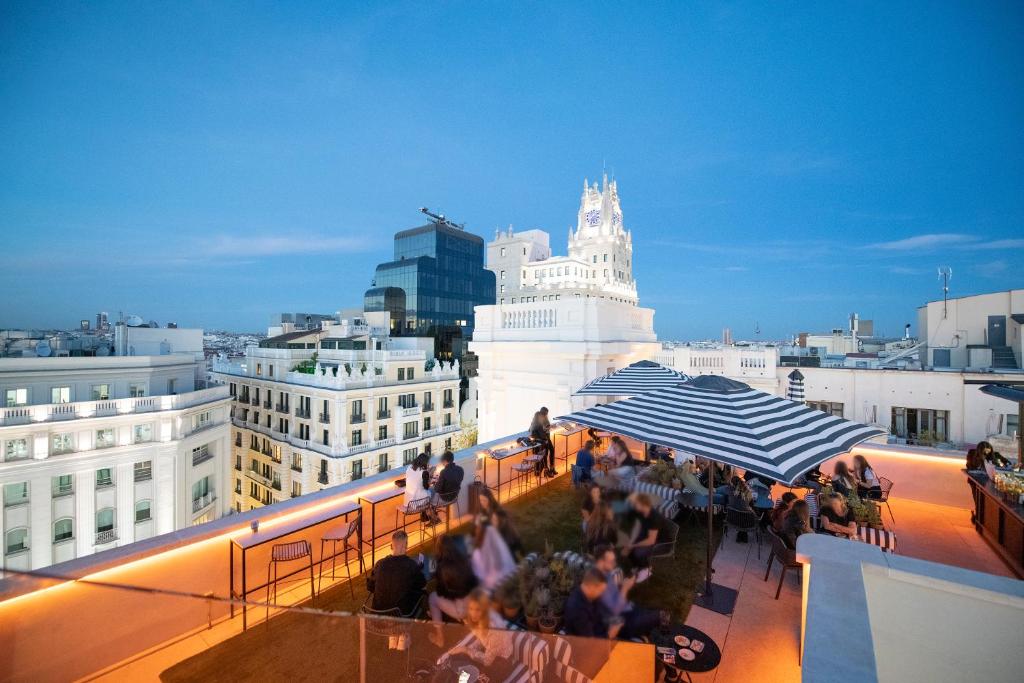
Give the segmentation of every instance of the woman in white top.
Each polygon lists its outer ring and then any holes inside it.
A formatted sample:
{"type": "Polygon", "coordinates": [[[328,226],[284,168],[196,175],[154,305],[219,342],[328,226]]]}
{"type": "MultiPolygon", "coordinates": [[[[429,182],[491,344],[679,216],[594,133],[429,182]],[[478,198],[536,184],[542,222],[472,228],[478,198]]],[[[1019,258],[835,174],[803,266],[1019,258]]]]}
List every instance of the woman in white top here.
{"type": "Polygon", "coordinates": [[[429,499],[429,491],[427,481],[429,474],[428,468],[429,457],[426,453],[422,453],[417,456],[406,470],[404,496],[404,503],[407,508],[413,504],[425,506],[429,499]]]}
{"type": "Polygon", "coordinates": [[[856,481],[858,494],[860,497],[877,498],[881,497],[881,486],[878,478],[864,456],[858,454],[853,457],[853,473],[856,481]]]}
{"type": "Polygon", "coordinates": [[[507,623],[494,610],[487,591],[478,587],[469,595],[464,623],[470,630],[470,635],[438,659],[438,664],[447,665],[456,670],[466,663],[471,663],[485,672],[490,680],[503,680],[511,673],[513,666],[512,658],[514,645],[514,636],[507,628],[507,623]]]}

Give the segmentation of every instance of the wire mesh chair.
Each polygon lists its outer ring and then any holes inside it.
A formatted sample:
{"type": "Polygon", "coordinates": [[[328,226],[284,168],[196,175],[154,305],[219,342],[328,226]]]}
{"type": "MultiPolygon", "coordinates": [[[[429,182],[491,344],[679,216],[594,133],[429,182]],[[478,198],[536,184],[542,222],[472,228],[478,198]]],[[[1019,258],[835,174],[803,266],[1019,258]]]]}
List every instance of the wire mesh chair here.
{"type": "Polygon", "coordinates": [[[774,560],[778,559],[782,567],[782,569],[776,593],[775,598],[778,601],[786,572],[790,569],[794,569],[801,570],[803,565],[796,560],[796,552],[788,547],[780,536],[776,534],[773,530],[769,528],[768,532],[771,543],[772,549],[769,559],[764,581],[767,581],[771,571],[774,560]]]}
{"type": "Polygon", "coordinates": [[[311,545],[306,539],[292,542],[280,544],[274,544],[271,549],[271,558],[268,565],[266,617],[269,625],[269,609],[272,599],[277,602],[278,564],[293,562],[307,557],[310,580],[311,601],[315,601],[315,588],[311,545]]]}
{"type": "Polygon", "coordinates": [[[341,552],[352,598],[355,599],[348,556],[349,552],[355,552],[359,565],[360,574],[364,573],[364,565],[362,553],[358,545],[358,532],[362,521],[360,516],[346,524],[335,528],[327,532],[321,539],[321,564],[317,592],[321,592],[322,582],[324,571],[324,548],[327,543],[332,543],[331,566],[331,580],[335,579],[336,560],[338,555],[337,543],[342,543],[343,547],[341,552]]]}
{"type": "Polygon", "coordinates": [[[881,489],[881,495],[875,500],[879,503],[885,503],[886,506],[894,525],[896,525],[889,501],[890,493],[894,485],[893,481],[884,477],[880,477],[879,481],[881,489]]]}

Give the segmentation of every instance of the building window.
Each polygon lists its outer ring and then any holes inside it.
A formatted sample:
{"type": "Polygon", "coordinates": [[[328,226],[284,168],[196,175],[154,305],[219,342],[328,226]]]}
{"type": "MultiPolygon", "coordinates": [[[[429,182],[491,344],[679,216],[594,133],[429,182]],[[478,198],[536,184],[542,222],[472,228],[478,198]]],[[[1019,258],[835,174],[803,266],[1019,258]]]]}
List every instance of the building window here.
{"type": "Polygon", "coordinates": [[[113,485],[112,474],[111,468],[101,468],[96,471],[95,480],[96,478],[96,487],[99,488],[111,486],[113,485]]]}
{"type": "Polygon", "coordinates": [[[28,482],[18,482],[4,485],[4,506],[8,507],[28,502],[29,498],[29,487],[28,482]]]}
{"type": "Polygon", "coordinates": [[[193,467],[213,457],[208,444],[204,444],[192,449],[192,461],[193,467]]]}
{"type": "Polygon", "coordinates": [[[358,446],[362,444],[362,437],[361,430],[358,429],[351,432],[351,446],[358,446]]]}
{"type": "Polygon", "coordinates": [[[412,367],[408,367],[406,373],[408,381],[409,380],[413,380],[414,378],[414,368],[412,367]]]}
{"type": "Polygon", "coordinates": [[[257,362],[256,367],[256,372],[257,376],[262,375],[262,364],[257,362]]]}
{"type": "Polygon", "coordinates": [[[115,445],[114,428],[106,428],[104,429],[96,430],[95,437],[95,448],[99,449],[111,447],[115,445]]]}
{"type": "Polygon", "coordinates": [[[9,530],[5,537],[5,554],[9,555],[23,551],[28,550],[28,529],[23,527],[9,530]]]}
{"type": "Polygon", "coordinates": [[[503,294],[505,293],[506,289],[505,285],[503,284],[501,285],[500,286],[500,293],[503,294]]]}
{"type": "Polygon", "coordinates": [[[26,438],[19,439],[11,439],[6,442],[5,447],[5,460],[15,460],[29,458],[28,446],[28,442],[26,438]]]}
{"type": "Polygon", "coordinates": [[[329,438],[329,434],[328,430],[324,429],[322,433],[322,441],[323,445],[330,445],[329,438]]]}
{"type": "Polygon", "coordinates": [[[5,403],[6,407],[12,407],[23,406],[27,404],[27,388],[17,388],[15,389],[7,389],[5,393],[5,403]]]}
{"type": "Polygon", "coordinates": [[[805,404],[812,409],[818,410],[837,417],[844,417],[844,404],[836,402],[813,401],[809,401],[805,404]]]}
{"type": "Polygon", "coordinates": [[[51,403],[58,404],[66,403],[70,402],[70,386],[64,386],[62,387],[55,387],[51,388],[51,403]]]}
{"type": "Polygon", "coordinates": [[[930,445],[947,441],[948,437],[949,412],[940,410],[893,407],[891,414],[891,431],[895,436],[906,439],[910,442],[925,445],[930,445]]]}
{"type": "Polygon", "coordinates": [[[416,407],[415,394],[403,394],[399,396],[399,403],[400,407],[408,409],[416,407]]]}
{"type": "Polygon", "coordinates": [[[383,453],[378,456],[378,472],[384,472],[389,469],[388,458],[388,453],[383,453]]]}
{"type": "Polygon", "coordinates": [[[62,518],[53,523],[53,542],[55,543],[67,540],[72,539],[74,535],[74,529],[73,520],[70,518],[62,518]]]}
{"type": "Polygon", "coordinates": [[[405,379],[405,368],[398,368],[398,381],[404,381],[405,379]]]}
{"type": "Polygon", "coordinates": [[[146,385],[142,383],[130,383],[129,386],[129,397],[133,398],[137,398],[146,396],[146,385]]]}
{"type": "Polygon", "coordinates": [[[152,424],[144,424],[142,425],[135,425],[133,429],[133,435],[134,443],[144,443],[152,440],[152,424]]]}
{"type": "Polygon", "coordinates": [[[293,481],[291,485],[291,497],[297,497],[301,495],[301,484],[297,481],[293,481]]]}
{"type": "Polygon", "coordinates": [[[147,481],[152,479],[152,461],[143,461],[134,463],[134,481],[137,482],[147,481]]]}
{"type": "Polygon", "coordinates": [[[57,497],[72,494],[73,492],[73,479],[72,475],[61,475],[52,477],[52,496],[57,497]]]}
{"type": "Polygon", "coordinates": [[[431,428],[431,417],[429,416],[425,416],[423,420],[423,427],[424,431],[430,430],[431,428]]]}
{"type": "Polygon", "coordinates": [[[407,466],[411,464],[417,455],[417,451],[414,447],[410,449],[403,449],[403,465],[407,466]]]}
{"type": "Polygon", "coordinates": [[[361,460],[355,460],[352,462],[351,473],[351,480],[357,480],[363,478],[363,464],[361,460]]]}
{"type": "Polygon", "coordinates": [[[501,270],[500,273],[500,279],[505,280],[506,278],[506,272],[505,270],[501,270]]]}
{"type": "Polygon", "coordinates": [[[444,415],[444,419],[443,426],[451,426],[452,423],[451,418],[451,413],[445,413],[444,415]]]}
{"type": "Polygon", "coordinates": [[[207,476],[194,483],[192,489],[193,511],[197,511],[201,507],[212,501],[213,491],[210,476],[207,476]]]}
{"type": "Polygon", "coordinates": [[[406,439],[416,438],[418,435],[418,422],[408,422],[403,425],[403,438],[406,439]]]}
{"type": "Polygon", "coordinates": [[[51,454],[59,454],[71,452],[73,449],[73,437],[71,433],[60,433],[51,435],[51,454]]]}
{"type": "Polygon", "coordinates": [[[506,255],[506,247],[501,247],[500,250],[500,255],[501,257],[505,257],[506,255]]]}
{"type": "Polygon", "coordinates": [[[597,256],[595,253],[592,258],[593,258],[593,260],[592,262],[596,264],[597,262],[597,256]]]}
{"type": "Polygon", "coordinates": [[[92,386],[91,391],[91,396],[93,401],[102,400],[110,400],[109,384],[101,384],[92,386]]]}
{"type": "Polygon", "coordinates": [[[193,431],[209,426],[212,422],[212,416],[211,411],[203,411],[205,412],[198,413],[192,416],[193,431]]]}
{"type": "Polygon", "coordinates": [[[97,534],[112,531],[114,528],[114,509],[109,507],[99,510],[96,514],[96,530],[97,534]]]}
{"type": "Polygon", "coordinates": [[[151,518],[151,500],[143,500],[135,503],[135,522],[138,523],[150,520],[151,518]]]}
{"type": "Polygon", "coordinates": [[[1019,414],[1006,414],[1005,421],[1004,434],[1010,437],[1017,437],[1020,427],[1019,422],[1019,414]]]}

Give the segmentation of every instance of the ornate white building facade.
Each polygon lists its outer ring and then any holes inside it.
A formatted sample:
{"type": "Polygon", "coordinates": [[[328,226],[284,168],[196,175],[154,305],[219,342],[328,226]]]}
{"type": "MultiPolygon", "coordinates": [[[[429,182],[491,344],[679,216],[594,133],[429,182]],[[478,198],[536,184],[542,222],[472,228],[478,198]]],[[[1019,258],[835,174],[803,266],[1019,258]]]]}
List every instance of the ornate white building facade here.
{"type": "Polygon", "coordinates": [[[559,301],[565,298],[593,298],[606,299],[635,306],[638,302],[636,283],[632,273],[633,246],[631,232],[625,229],[616,182],[604,176],[601,188],[596,182],[591,187],[585,180],[575,229],[569,227],[567,256],[552,256],[549,234],[541,230],[513,231],[496,231],[495,239],[487,245],[487,267],[495,273],[497,284],[497,304],[508,304],[559,301]]]}

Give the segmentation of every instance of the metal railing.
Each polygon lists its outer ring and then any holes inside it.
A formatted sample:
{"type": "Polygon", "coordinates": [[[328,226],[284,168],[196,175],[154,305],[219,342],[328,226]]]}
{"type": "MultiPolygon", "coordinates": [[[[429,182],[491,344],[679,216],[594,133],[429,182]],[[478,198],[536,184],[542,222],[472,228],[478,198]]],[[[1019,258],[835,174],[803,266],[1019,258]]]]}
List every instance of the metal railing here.
{"type": "Polygon", "coordinates": [[[326,472],[320,472],[318,475],[318,482],[321,484],[327,484],[328,482],[328,476],[326,472]]]}
{"type": "Polygon", "coordinates": [[[146,468],[141,468],[134,470],[134,481],[137,482],[148,481],[152,479],[152,470],[151,466],[146,468]]]}
{"type": "Polygon", "coordinates": [[[192,504],[193,513],[196,513],[212,504],[216,499],[214,492],[209,492],[199,498],[193,499],[192,504]]]}
{"type": "Polygon", "coordinates": [[[295,413],[296,417],[303,419],[311,419],[311,409],[296,408],[295,413]]]}
{"type": "Polygon", "coordinates": [[[388,419],[392,417],[392,410],[377,410],[377,419],[388,419]]]}
{"type": "Polygon", "coordinates": [[[453,408],[454,406],[454,402],[452,399],[448,399],[443,401],[443,408],[448,409],[453,408]]]}
{"type": "Polygon", "coordinates": [[[432,402],[428,403],[424,403],[421,409],[425,412],[429,412],[433,411],[436,405],[435,403],[432,402]]]}
{"type": "Polygon", "coordinates": [[[213,458],[213,453],[208,450],[209,449],[205,449],[193,455],[192,460],[192,465],[196,466],[213,458]]]}
{"type": "Polygon", "coordinates": [[[352,414],[350,418],[350,423],[353,424],[366,423],[366,415],[361,413],[362,414],[352,414]]]}
{"type": "Polygon", "coordinates": [[[97,532],[95,538],[95,545],[99,545],[109,543],[117,540],[118,539],[116,527],[115,529],[111,529],[97,532]]]}
{"type": "Polygon", "coordinates": [[[319,413],[319,422],[325,424],[330,424],[330,417],[329,413],[325,413],[321,412],[323,413],[319,413]]]}
{"type": "Polygon", "coordinates": [[[421,409],[417,404],[412,406],[399,408],[399,416],[403,418],[421,414],[421,409]]]}

